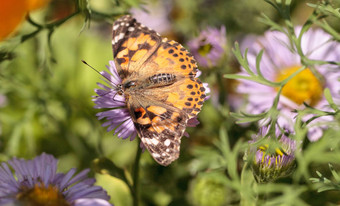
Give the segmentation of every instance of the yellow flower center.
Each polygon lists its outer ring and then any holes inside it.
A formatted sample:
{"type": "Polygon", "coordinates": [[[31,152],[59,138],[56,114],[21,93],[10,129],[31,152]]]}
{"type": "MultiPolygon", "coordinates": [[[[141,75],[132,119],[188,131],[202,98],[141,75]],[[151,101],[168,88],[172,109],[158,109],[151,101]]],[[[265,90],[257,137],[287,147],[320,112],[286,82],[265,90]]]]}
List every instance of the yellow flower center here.
{"type": "Polygon", "coordinates": [[[212,48],[212,45],[210,44],[206,44],[201,46],[200,46],[198,50],[198,52],[200,55],[205,57],[208,53],[209,54],[212,48]]]}
{"type": "Polygon", "coordinates": [[[70,204],[65,200],[63,195],[59,192],[58,188],[54,187],[55,186],[50,185],[46,188],[45,186],[36,184],[33,188],[22,188],[22,192],[17,195],[17,198],[20,202],[22,206],[70,206],[70,204]]]}
{"type": "Polygon", "coordinates": [[[282,155],[286,154],[284,150],[281,148],[275,148],[275,151],[269,151],[269,145],[267,144],[266,144],[259,146],[259,148],[258,149],[265,153],[270,153],[271,155],[274,154],[276,156],[284,156],[282,155]]]}
{"type": "MultiPolygon", "coordinates": [[[[281,94],[288,98],[300,106],[304,102],[312,106],[316,104],[320,99],[322,95],[323,86],[318,78],[312,73],[310,69],[306,68],[291,79],[287,83],[283,88],[281,94]]],[[[295,66],[291,67],[285,69],[280,72],[276,79],[277,81],[281,81],[287,78],[295,72],[301,67],[295,66]]]]}
{"type": "MultiPolygon", "coordinates": [[[[271,157],[275,157],[275,166],[280,166],[281,163],[283,159],[284,154],[285,155],[287,155],[283,148],[278,148],[278,147],[270,149],[268,144],[265,144],[258,147],[258,149],[263,153],[261,163],[264,163],[266,158],[266,157],[270,156],[271,157]]],[[[271,160],[270,158],[266,166],[266,167],[271,165],[271,160]]]]}

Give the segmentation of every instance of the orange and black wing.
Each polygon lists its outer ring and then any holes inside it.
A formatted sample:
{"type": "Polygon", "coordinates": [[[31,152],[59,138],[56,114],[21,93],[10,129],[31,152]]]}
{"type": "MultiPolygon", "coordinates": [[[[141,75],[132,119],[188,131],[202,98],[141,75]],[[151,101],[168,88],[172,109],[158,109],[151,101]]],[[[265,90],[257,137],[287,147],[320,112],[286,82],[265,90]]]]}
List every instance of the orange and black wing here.
{"type": "Polygon", "coordinates": [[[123,79],[132,73],[137,69],[141,68],[141,66],[155,51],[159,46],[161,42],[161,38],[159,34],[153,30],[145,26],[138,22],[133,18],[129,15],[125,15],[120,18],[114,22],[113,27],[113,34],[112,41],[113,55],[118,67],[118,72],[121,78],[123,79]]]}
{"type": "Polygon", "coordinates": [[[134,107],[130,108],[136,129],[141,138],[142,143],[147,149],[155,160],[160,164],[164,166],[168,165],[179,157],[180,149],[181,138],[185,130],[187,122],[187,116],[183,112],[174,110],[170,108],[165,108],[161,106],[148,106],[144,107],[134,107]]]}
{"type": "Polygon", "coordinates": [[[166,166],[178,158],[180,149],[180,143],[189,119],[195,118],[200,111],[205,98],[205,90],[200,80],[196,77],[197,69],[197,65],[192,55],[181,45],[174,41],[162,38],[154,31],[142,25],[130,16],[123,16],[114,23],[113,28],[113,38],[112,42],[115,61],[118,65],[118,73],[122,79],[134,77],[142,80],[145,86],[138,96],[131,96],[130,102],[127,105],[136,128],[142,142],[156,161],[162,165],[166,166]]]}

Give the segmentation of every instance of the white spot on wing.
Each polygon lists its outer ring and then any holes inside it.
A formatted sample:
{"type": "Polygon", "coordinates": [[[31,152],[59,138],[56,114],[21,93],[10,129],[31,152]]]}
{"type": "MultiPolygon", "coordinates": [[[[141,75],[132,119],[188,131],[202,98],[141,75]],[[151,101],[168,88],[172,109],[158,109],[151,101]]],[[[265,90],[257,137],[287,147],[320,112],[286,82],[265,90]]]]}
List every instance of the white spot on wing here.
{"type": "Polygon", "coordinates": [[[126,35],[124,33],[120,33],[118,39],[119,40],[124,39],[122,38],[126,35]]]}
{"type": "Polygon", "coordinates": [[[159,142],[160,141],[154,138],[153,138],[149,140],[151,141],[151,143],[155,145],[157,145],[159,142]]]}
{"type": "Polygon", "coordinates": [[[113,30],[115,31],[119,26],[118,24],[117,24],[113,26],[113,30]]]}
{"type": "Polygon", "coordinates": [[[112,44],[114,44],[118,42],[120,40],[124,38],[125,34],[124,33],[120,33],[120,34],[115,36],[112,42],[112,44]]]}
{"type": "Polygon", "coordinates": [[[171,142],[169,139],[166,139],[164,142],[165,147],[166,146],[169,146],[171,142]]]}
{"type": "Polygon", "coordinates": [[[147,144],[151,144],[151,142],[149,138],[144,138],[147,144]]]}
{"type": "Polygon", "coordinates": [[[118,36],[115,36],[114,41],[113,39],[114,43],[116,43],[118,42],[118,36]]]}
{"type": "Polygon", "coordinates": [[[155,158],[159,158],[161,156],[157,153],[152,153],[152,156],[155,158]]]}

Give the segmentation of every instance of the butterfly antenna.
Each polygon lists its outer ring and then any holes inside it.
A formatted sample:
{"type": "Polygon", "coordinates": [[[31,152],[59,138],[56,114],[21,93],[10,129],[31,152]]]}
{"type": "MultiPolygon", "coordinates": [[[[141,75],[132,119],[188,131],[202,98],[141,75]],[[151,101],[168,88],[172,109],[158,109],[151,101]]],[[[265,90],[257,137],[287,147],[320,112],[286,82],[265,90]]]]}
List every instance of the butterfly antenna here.
{"type": "Polygon", "coordinates": [[[102,76],[103,76],[100,72],[90,65],[84,60],[81,60],[82,62],[83,63],[99,74],[102,76]]]}
{"type": "Polygon", "coordinates": [[[89,67],[97,73],[106,79],[114,85],[116,86],[116,84],[115,84],[108,78],[102,74],[96,69],[90,65],[84,60],[81,60],[82,62],[83,63],[89,67]]]}

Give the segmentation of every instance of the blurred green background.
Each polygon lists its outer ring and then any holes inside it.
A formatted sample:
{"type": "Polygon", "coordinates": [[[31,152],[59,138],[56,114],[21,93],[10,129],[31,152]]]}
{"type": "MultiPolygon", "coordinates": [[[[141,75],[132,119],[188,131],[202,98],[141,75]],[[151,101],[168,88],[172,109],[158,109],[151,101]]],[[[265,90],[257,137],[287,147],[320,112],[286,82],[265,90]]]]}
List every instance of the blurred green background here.
{"type": "MultiPolygon", "coordinates": [[[[15,35],[7,40],[0,42],[0,53],[6,53],[6,58],[0,62],[0,94],[2,98],[0,105],[0,161],[5,161],[14,156],[27,158],[31,158],[43,152],[51,154],[58,158],[60,171],[66,171],[73,167],[80,169],[92,167],[92,161],[96,158],[105,156],[110,159],[118,166],[130,171],[135,158],[138,142],[118,139],[111,132],[107,133],[105,128],[101,127],[102,121],[98,121],[95,115],[99,110],[94,109],[92,99],[97,82],[101,82],[101,76],[80,62],[84,60],[98,70],[102,71],[112,58],[111,39],[111,23],[120,15],[135,10],[141,11],[149,5],[166,5],[166,13],[164,17],[169,25],[161,34],[172,38],[185,45],[187,41],[198,35],[200,31],[208,26],[215,27],[226,26],[229,44],[227,58],[224,65],[217,71],[203,71],[202,80],[209,83],[211,88],[217,87],[216,73],[222,74],[237,71],[237,64],[230,53],[234,42],[249,34],[262,34],[268,27],[257,20],[262,12],[278,22],[282,21],[276,10],[264,1],[244,0],[201,0],[145,1],[129,0],[123,1],[97,0],[89,1],[53,0],[45,7],[30,14],[31,19],[40,24],[52,23],[64,18],[73,13],[78,8],[90,8],[91,12],[80,13],[54,29],[50,38],[47,30],[42,31],[21,43],[21,38],[36,29],[28,21],[23,22],[15,35]]],[[[245,145],[251,131],[255,131],[255,127],[251,125],[246,129],[239,127],[229,115],[230,108],[227,102],[222,102],[223,109],[218,109],[211,101],[207,101],[199,115],[200,125],[196,128],[187,129],[191,137],[182,139],[180,158],[169,167],[158,166],[147,152],[142,153],[140,176],[142,205],[214,205],[214,196],[209,196],[212,190],[202,191],[206,188],[205,184],[211,184],[217,199],[222,196],[227,199],[217,200],[225,205],[238,205],[240,196],[233,189],[224,187],[224,172],[205,177],[205,172],[220,166],[219,151],[215,143],[220,137],[220,127],[226,128],[231,147],[241,138],[245,145]],[[199,200],[204,196],[206,200],[199,200]]],[[[105,175],[91,173],[97,177],[97,183],[109,191],[113,202],[116,206],[133,204],[127,187],[121,180],[105,175]]],[[[293,23],[301,25],[313,11],[306,3],[314,3],[318,1],[293,1],[291,9],[293,23]]],[[[322,196],[312,198],[314,191],[302,198],[311,205],[321,205],[329,201],[337,204],[340,199],[330,192],[322,196]]],[[[241,147],[235,153],[238,164],[234,165],[239,173],[241,169],[242,152],[245,149],[241,147]]],[[[340,28],[340,23],[331,18],[327,20],[336,28],[340,28]]],[[[223,83],[227,92],[229,84],[227,80],[223,83]]],[[[149,21],[153,21],[151,13],[149,21]]],[[[227,173],[228,178],[233,175],[227,173]]]]}

